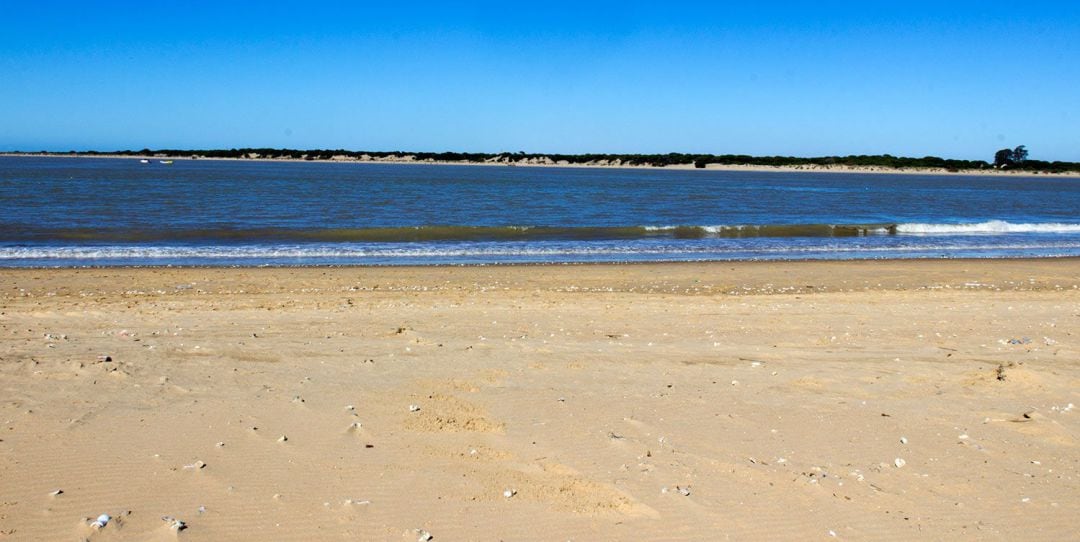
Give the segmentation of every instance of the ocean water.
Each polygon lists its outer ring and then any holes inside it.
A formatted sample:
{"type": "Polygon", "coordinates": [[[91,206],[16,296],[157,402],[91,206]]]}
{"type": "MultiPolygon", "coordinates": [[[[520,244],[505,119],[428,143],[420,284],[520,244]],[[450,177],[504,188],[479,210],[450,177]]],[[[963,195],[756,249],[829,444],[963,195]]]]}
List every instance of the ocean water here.
{"type": "Polygon", "coordinates": [[[0,157],[0,266],[232,265],[380,265],[891,258],[983,258],[1080,256],[1080,179],[1049,176],[1024,177],[903,175],[425,165],[177,160],[172,165],[128,159],[0,157]]]}

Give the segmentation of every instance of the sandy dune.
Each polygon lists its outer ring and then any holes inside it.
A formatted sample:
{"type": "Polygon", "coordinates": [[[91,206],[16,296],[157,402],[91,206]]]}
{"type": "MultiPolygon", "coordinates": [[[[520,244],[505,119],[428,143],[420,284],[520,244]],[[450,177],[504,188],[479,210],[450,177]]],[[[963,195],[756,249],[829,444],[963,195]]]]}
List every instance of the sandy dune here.
{"type": "Polygon", "coordinates": [[[0,270],[0,540],[417,540],[426,531],[436,540],[971,539],[1074,540],[1080,528],[1080,359],[1080,261],[1018,260],[411,268],[0,270]],[[86,520],[104,513],[113,519],[98,530],[86,520]],[[188,528],[178,531],[163,516],[182,520],[188,528]]]}

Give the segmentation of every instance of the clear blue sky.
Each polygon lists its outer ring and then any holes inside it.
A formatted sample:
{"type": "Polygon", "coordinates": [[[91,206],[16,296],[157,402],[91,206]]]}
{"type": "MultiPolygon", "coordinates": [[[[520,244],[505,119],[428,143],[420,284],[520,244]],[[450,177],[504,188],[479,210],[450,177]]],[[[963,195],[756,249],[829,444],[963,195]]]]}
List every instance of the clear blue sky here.
{"type": "Polygon", "coordinates": [[[276,147],[381,150],[580,152],[691,152],[802,155],[881,153],[990,159],[995,149],[1025,144],[1035,159],[1080,160],[1080,2],[915,1],[785,2],[449,2],[343,3],[255,2],[24,2],[9,0],[0,8],[0,150],[276,147]]]}

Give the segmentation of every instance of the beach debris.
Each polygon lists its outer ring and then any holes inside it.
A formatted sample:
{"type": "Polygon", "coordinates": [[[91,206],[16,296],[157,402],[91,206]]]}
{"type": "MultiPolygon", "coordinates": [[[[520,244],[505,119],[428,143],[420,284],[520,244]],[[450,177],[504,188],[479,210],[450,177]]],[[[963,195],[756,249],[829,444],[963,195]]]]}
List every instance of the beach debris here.
{"type": "Polygon", "coordinates": [[[199,515],[205,514],[207,510],[205,506],[199,506],[197,510],[197,511],[199,515]]]}
{"type": "Polygon", "coordinates": [[[1020,338],[1011,338],[1007,340],[1007,343],[1011,345],[1022,345],[1031,344],[1031,339],[1027,337],[1022,337],[1020,338]]]}
{"type": "Polygon", "coordinates": [[[434,536],[429,532],[423,529],[414,529],[414,533],[418,536],[417,541],[420,542],[427,542],[434,539],[434,536]]]}
{"type": "Polygon", "coordinates": [[[345,410],[351,412],[355,411],[355,406],[351,404],[345,406],[345,410]]]}
{"type": "Polygon", "coordinates": [[[112,357],[108,355],[100,355],[95,359],[100,363],[105,362],[109,362],[113,361],[112,357]]]}
{"type": "Polygon", "coordinates": [[[420,411],[421,409],[419,405],[411,404],[413,405],[409,405],[409,412],[415,412],[413,413],[420,411]]]}
{"type": "Polygon", "coordinates": [[[1052,406],[1050,410],[1053,411],[1068,412],[1072,411],[1075,407],[1074,403],[1069,403],[1063,407],[1056,406],[1052,406]]]}
{"type": "Polygon", "coordinates": [[[96,529],[100,529],[105,527],[113,518],[108,514],[104,513],[97,517],[94,521],[90,523],[90,526],[96,529]]]}
{"type": "Polygon", "coordinates": [[[225,446],[225,442],[221,441],[222,442],[217,442],[215,446],[219,448],[220,448],[225,446]]]}
{"type": "Polygon", "coordinates": [[[676,486],[676,491],[680,494],[684,496],[688,496],[691,494],[689,486],[676,486]]]}
{"type": "Polygon", "coordinates": [[[1049,337],[1044,336],[1043,339],[1044,344],[1048,346],[1056,345],[1057,341],[1049,337]]]}
{"type": "Polygon", "coordinates": [[[59,488],[55,490],[48,493],[50,494],[47,495],[54,497],[58,496],[64,493],[64,491],[63,490],[59,488]]]}
{"type": "Polygon", "coordinates": [[[503,491],[503,496],[508,499],[513,497],[517,494],[517,490],[515,489],[507,489],[503,491]]]}
{"type": "Polygon", "coordinates": [[[371,504],[371,500],[364,500],[346,499],[344,502],[345,505],[367,505],[371,504]]]}
{"type": "Polygon", "coordinates": [[[837,533],[833,530],[828,530],[827,533],[830,537],[837,537],[837,533]]]}
{"type": "Polygon", "coordinates": [[[297,403],[304,403],[305,401],[301,396],[297,395],[292,399],[292,402],[297,403]]]}
{"type": "Polygon", "coordinates": [[[731,383],[732,386],[737,386],[739,385],[739,381],[737,380],[732,380],[731,383]]]}
{"type": "Polygon", "coordinates": [[[361,430],[362,426],[361,422],[357,421],[355,421],[349,426],[349,430],[356,431],[361,430]]]}
{"type": "Polygon", "coordinates": [[[200,470],[206,467],[206,463],[200,460],[191,464],[182,466],[184,469],[195,470],[200,470]]]}
{"type": "Polygon", "coordinates": [[[174,518],[170,516],[162,516],[162,520],[168,524],[170,529],[175,532],[181,531],[187,528],[187,526],[185,522],[181,520],[174,518]]]}
{"type": "Polygon", "coordinates": [[[894,464],[896,468],[901,468],[905,466],[906,465],[906,461],[902,458],[897,457],[894,461],[894,464]]]}
{"type": "Polygon", "coordinates": [[[277,441],[280,442],[286,442],[288,441],[288,437],[285,435],[281,435],[277,441]]]}
{"type": "Polygon", "coordinates": [[[905,445],[908,443],[908,439],[905,437],[901,437],[900,439],[900,443],[905,445]]]}
{"type": "Polygon", "coordinates": [[[1033,410],[1022,413],[1021,417],[1011,419],[1008,421],[1020,423],[1034,421],[1037,419],[1042,418],[1042,415],[1037,412],[1033,410]]]}
{"type": "Polygon", "coordinates": [[[1016,366],[1016,362],[1000,363],[995,371],[995,376],[998,381],[1006,381],[1007,377],[1006,370],[1012,368],[1016,366]]]}

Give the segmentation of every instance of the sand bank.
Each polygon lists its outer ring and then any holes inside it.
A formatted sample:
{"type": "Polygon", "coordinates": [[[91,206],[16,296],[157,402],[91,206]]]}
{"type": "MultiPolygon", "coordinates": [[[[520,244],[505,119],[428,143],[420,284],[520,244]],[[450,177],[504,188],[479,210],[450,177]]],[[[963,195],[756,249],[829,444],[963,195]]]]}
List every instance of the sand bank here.
{"type": "Polygon", "coordinates": [[[416,540],[424,530],[439,540],[941,539],[945,538],[1063,540],[1080,530],[1080,412],[1069,403],[1080,403],[1080,261],[1016,260],[409,268],[2,270],[0,279],[0,540],[222,540],[416,540]],[[114,519],[98,531],[86,522],[104,512],[114,519]],[[177,534],[162,517],[180,518],[189,527],[177,534]]]}
{"type": "MultiPolygon", "coordinates": [[[[408,155],[363,160],[344,157],[327,160],[310,161],[292,158],[214,158],[198,157],[199,160],[278,162],[377,164],[486,166],[495,167],[587,168],[618,169],[643,169],[793,173],[888,174],[966,176],[1042,177],[1080,177],[1080,171],[1046,172],[1017,170],[981,169],[953,170],[954,169],[917,167],[909,168],[896,168],[877,166],[817,165],[771,166],[744,164],[709,164],[704,168],[696,168],[693,163],[663,166],[641,165],[602,162],[572,163],[558,163],[534,159],[506,162],[499,161],[477,162],[417,160],[408,155]]],[[[0,153],[0,156],[23,156],[65,158],[105,158],[166,160],[191,160],[191,157],[161,155],[153,157],[103,154],[89,155],[14,153],[0,153]]]]}

